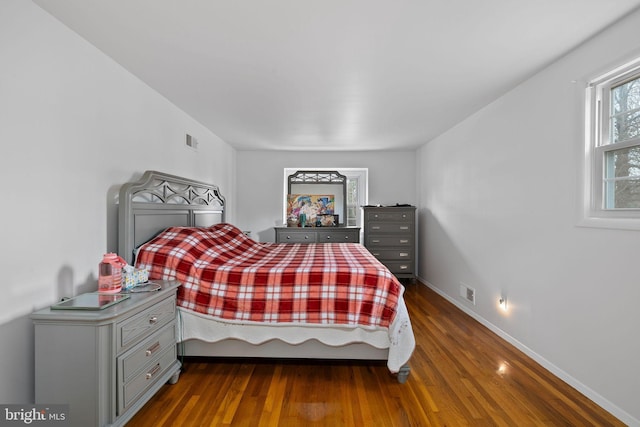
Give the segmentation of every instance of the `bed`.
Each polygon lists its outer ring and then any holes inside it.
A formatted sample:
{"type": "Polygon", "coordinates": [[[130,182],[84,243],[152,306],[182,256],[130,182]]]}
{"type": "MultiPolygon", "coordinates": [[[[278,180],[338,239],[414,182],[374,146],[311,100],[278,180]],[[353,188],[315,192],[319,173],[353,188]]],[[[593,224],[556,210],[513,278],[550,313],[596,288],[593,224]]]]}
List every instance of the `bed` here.
{"type": "Polygon", "coordinates": [[[128,262],[149,270],[151,279],[175,279],[182,283],[178,296],[178,314],[180,353],[185,356],[385,360],[389,371],[396,374],[399,382],[405,382],[409,373],[408,362],[416,344],[403,297],[404,289],[394,276],[361,245],[352,243],[312,244],[260,243],[249,238],[236,227],[225,222],[225,201],[217,186],[154,171],[147,171],[138,179],[122,186],[119,195],[119,252],[128,262]]]}

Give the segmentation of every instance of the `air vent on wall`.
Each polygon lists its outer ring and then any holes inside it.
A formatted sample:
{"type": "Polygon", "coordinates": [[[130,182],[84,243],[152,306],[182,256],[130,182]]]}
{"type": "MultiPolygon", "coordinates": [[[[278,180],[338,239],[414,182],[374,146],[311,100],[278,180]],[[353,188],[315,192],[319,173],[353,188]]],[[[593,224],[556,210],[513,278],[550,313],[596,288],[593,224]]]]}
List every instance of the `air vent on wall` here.
{"type": "Polygon", "coordinates": [[[192,148],[192,149],[197,150],[198,146],[198,142],[196,138],[188,134],[186,134],[186,146],[192,148]]]}
{"type": "Polygon", "coordinates": [[[461,282],[460,285],[460,296],[461,296],[474,305],[475,305],[476,301],[475,300],[475,289],[472,288],[461,282]]]}

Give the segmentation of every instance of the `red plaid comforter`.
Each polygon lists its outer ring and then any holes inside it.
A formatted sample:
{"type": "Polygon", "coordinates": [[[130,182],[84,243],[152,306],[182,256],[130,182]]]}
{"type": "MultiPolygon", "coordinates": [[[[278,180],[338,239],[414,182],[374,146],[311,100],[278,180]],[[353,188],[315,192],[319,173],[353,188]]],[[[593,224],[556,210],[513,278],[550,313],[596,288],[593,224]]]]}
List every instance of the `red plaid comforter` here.
{"type": "Polygon", "coordinates": [[[338,324],[388,327],[395,316],[397,303],[403,289],[394,275],[361,245],[350,243],[322,244],[291,244],[259,243],[247,237],[237,228],[229,224],[218,224],[208,228],[173,227],[166,230],[140,248],[137,256],[136,267],[149,270],[151,279],[177,280],[183,283],[178,292],[178,305],[189,310],[227,320],[284,323],[338,324]]]}

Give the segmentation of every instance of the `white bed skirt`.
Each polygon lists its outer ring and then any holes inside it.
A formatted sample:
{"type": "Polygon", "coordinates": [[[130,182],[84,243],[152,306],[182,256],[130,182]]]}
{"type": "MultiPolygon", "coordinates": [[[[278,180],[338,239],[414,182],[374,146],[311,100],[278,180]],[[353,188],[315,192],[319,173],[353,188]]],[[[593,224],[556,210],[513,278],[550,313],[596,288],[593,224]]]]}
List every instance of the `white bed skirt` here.
{"type": "Polygon", "coordinates": [[[192,356],[215,355],[219,356],[319,358],[386,359],[388,369],[393,373],[397,373],[408,361],[415,347],[415,340],[404,299],[400,297],[396,316],[390,328],[335,326],[311,324],[267,324],[255,322],[238,322],[222,320],[181,308],[178,309],[178,341],[186,343],[184,355],[192,356]],[[210,351],[211,346],[204,343],[222,343],[213,355],[210,351]],[[281,343],[287,344],[283,353],[281,343]]]}

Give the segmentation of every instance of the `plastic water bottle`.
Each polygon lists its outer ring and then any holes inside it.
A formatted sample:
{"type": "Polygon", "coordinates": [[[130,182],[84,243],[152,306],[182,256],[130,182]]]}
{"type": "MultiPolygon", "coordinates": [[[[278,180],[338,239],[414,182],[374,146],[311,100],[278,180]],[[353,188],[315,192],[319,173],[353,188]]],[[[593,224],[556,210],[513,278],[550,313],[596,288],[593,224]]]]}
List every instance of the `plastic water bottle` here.
{"type": "Polygon", "coordinates": [[[98,292],[118,293],[122,288],[121,284],[122,280],[122,267],[127,263],[115,253],[108,253],[104,255],[102,260],[99,264],[98,287],[98,292]]]}

